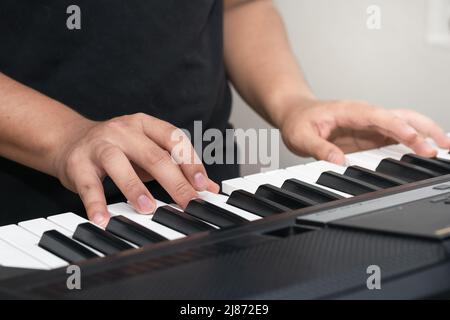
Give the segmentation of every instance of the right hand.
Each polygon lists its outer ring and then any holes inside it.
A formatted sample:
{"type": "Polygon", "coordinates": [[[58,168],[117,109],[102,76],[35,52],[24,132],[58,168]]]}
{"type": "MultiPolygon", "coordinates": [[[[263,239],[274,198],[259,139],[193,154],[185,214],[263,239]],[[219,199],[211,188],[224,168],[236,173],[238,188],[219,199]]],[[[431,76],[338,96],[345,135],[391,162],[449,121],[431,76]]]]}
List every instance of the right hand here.
{"type": "MultiPolygon", "coordinates": [[[[84,205],[89,219],[101,226],[106,226],[109,220],[109,215],[102,182],[105,176],[109,176],[128,200],[139,213],[146,214],[152,213],[156,207],[156,202],[142,181],[157,180],[179,206],[185,208],[190,200],[197,197],[197,191],[203,191],[207,190],[217,193],[220,187],[208,178],[205,168],[200,161],[185,162],[178,165],[171,156],[170,152],[179,141],[173,141],[172,136],[174,130],[180,130],[166,122],[145,114],[135,114],[115,118],[104,122],[92,122],[88,120],[80,126],[81,131],[69,137],[62,148],[58,151],[55,160],[55,174],[66,188],[79,194],[84,205]]],[[[183,150],[191,150],[192,156],[198,158],[190,142],[187,138],[183,140],[183,150]]]]}

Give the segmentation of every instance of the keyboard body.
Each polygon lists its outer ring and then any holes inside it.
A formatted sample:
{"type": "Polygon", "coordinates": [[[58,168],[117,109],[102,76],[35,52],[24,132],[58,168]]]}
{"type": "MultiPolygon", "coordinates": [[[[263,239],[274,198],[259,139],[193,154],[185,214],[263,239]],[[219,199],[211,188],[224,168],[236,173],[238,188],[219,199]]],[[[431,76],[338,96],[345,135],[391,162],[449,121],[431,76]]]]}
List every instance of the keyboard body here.
{"type": "Polygon", "coordinates": [[[415,190],[435,190],[434,187],[450,184],[450,174],[439,177],[318,205],[271,216],[218,231],[205,231],[178,240],[162,242],[104,257],[87,260],[80,263],[82,277],[80,290],[68,290],[66,283],[68,275],[65,267],[49,271],[16,270],[5,268],[0,269],[1,274],[12,273],[0,279],[0,296],[33,299],[190,299],[396,299],[450,298],[450,239],[445,231],[450,225],[450,214],[444,202],[432,202],[437,197],[448,196],[450,190],[438,190],[434,193],[420,196],[392,205],[389,199],[396,198],[415,190]],[[392,230],[369,228],[353,217],[373,217],[395,208],[392,230]],[[369,290],[367,286],[368,275],[367,268],[373,265],[379,266],[381,273],[381,290],[369,290]],[[337,210],[348,212],[362,207],[358,215],[322,222],[315,218],[330,215],[337,210]],[[426,224],[434,215],[439,217],[437,232],[431,232],[435,226],[426,224]],[[414,201],[421,205],[408,208],[407,204],[414,201]],[[418,207],[427,209],[416,213],[418,207]],[[373,207],[374,202],[379,203],[378,207],[373,207]]]}

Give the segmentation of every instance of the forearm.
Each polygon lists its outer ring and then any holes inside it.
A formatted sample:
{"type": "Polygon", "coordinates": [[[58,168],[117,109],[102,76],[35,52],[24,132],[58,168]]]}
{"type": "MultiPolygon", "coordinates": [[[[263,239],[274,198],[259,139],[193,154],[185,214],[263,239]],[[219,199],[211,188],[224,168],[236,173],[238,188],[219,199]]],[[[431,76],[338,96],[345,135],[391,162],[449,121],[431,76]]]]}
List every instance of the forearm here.
{"type": "Polygon", "coordinates": [[[226,1],[224,26],[225,50],[225,60],[228,74],[232,82],[240,94],[248,103],[253,108],[270,123],[278,128],[291,107],[298,107],[298,101],[315,98],[303,77],[302,73],[289,45],[284,26],[280,16],[270,0],[256,0],[252,1],[238,0],[226,1]]]}
{"type": "Polygon", "coordinates": [[[4,157],[48,174],[55,175],[54,164],[55,156],[59,148],[66,144],[74,132],[81,130],[83,126],[89,125],[89,121],[66,106],[35,91],[23,85],[0,73],[0,156],[4,157]]]}

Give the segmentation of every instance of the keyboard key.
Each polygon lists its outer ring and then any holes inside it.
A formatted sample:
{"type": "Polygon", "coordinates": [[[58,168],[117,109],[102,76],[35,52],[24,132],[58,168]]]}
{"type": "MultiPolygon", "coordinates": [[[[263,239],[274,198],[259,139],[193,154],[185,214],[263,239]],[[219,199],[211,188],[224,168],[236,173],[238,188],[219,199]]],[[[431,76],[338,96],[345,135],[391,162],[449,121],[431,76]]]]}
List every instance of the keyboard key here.
{"type": "Polygon", "coordinates": [[[269,184],[277,187],[281,187],[285,180],[289,179],[289,176],[287,175],[288,171],[281,169],[266,172],[252,175],[244,177],[244,179],[248,180],[257,185],[258,186],[264,185],[265,184],[269,184]]]}
{"type": "Polygon", "coordinates": [[[167,240],[166,238],[159,234],[123,216],[115,216],[110,218],[110,220],[105,230],[121,238],[139,246],[142,246],[159,242],[167,240]]]}
{"type": "Polygon", "coordinates": [[[73,213],[62,213],[64,214],[60,214],[52,216],[47,217],[47,220],[51,221],[57,225],[62,227],[72,233],[74,233],[79,224],[90,222],[88,220],[81,217],[73,213]]]}
{"type": "MultiPolygon", "coordinates": [[[[175,230],[166,227],[156,222],[152,221],[152,215],[146,215],[140,214],[135,211],[133,207],[126,203],[117,203],[108,206],[108,210],[113,217],[119,215],[124,216],[133,221],[157,233],[170,240],[174,240],[179,239],[185,237],[185,235],[175,230]]],[[[157,200],[157,207],[168,205],[157,200]]]]}
{"type": "Polygon", "coordinates": [[[304,197],[308,198],[318,203],[324,203],[336,200],[343,199],[343,197],[338,195],[334,193],[318,187],[314,185],[301,181],[297,179],[287,179],[281,187],[283,189],[304,197]]]}
{"type": "Polygon", "coordinates": [[[414,182],[431,178],[439,176],[440,174],[434,171],[427,169],[422,168],[418,166],[404,162],[389,158],[382,160],[376,170],[377,172],[381,172],[385,174],[390,175],[408,182],[414,182]]]}
{"type": "Polygon", "coordinates": [[[323,185],[333,189],[354,195],[359,195],[380,190],[381,188],[347,176],[330,171],[322,173],[322,174],[317,182],[319,185],[323,185]]]}
{"type": "Polygon", "coordinates": [[[220,194],[216,194],[208,191],[198,192],[199,198],[208,202],[216,205],[245,219],[249,221],[259,220],[261,217],[250,212],[241,209],[231,205],[227,203],[228,197],[224,195],[220,194]]]}
{"type": "Polygon", "coordinates": [[[50,230],[56,230],[61,233],[67,236],[67,237],[71,237],[72,236],[72,232],[60,226],[55,224],[50,221],[43,218],[39,218],[37,219],[29,220],[21,222],[18,225],[39,237],[42,237],[43,233],[50,230]]]}
{"type": "MultiPolygon", "coordinates": [[[[29,220],[21,222],[18,225],[23,228],[41,238],[44,232],[52,230],[55,230],[67,237],[72,238],[73,232],[49,220],[42,218],[37,219],[29,220]]],[[[85,247],[89,250],[93,251],[97,256],[103,256],[103,254],[81,243],[80,244],[85,247]]]]}
{"type": "Polygon", "coordinates": [[[48,269],[48,266],[9,244],[1,240],[0,241],[0,266],[30,269],[37,269],[44,270],[48,269]]]}
{"type": "MultiPolygon", "coordinates": [[[[353,197],[352,195],[342,192],[323,186],[317,184],[317,181],[322,173],[329,170],[323,170],[331,167],[319,168],[309,167],[306,165],[301,166],[296,166],[288,168],[287,167],[287,171],[291,174],[290,178],[298,179],[299,180],[310,184],[317,187],[333,193],[345,198],[353,197]]],[[[338,166],[333,164],[338,168],[340,173],[345,171],[345,167],[338,166]]]]}
{"type": "Polygon", "coordinates": [[[255,195],[244,190],[235,190],[230,196],[226,202],[231,205],[263,217],[265,217],[285,212],[290,211],[290,208],[264,198],[257,195],[255,195]]]}
{"type": "Polygon", "coordinates": [[[88,222],[79,225],[73,235],[73,238],[101,252],[106,255],[110,255],[129,249],[133,248],[132,246],[119,239],[111,234],[88,222]]]}
{"type": "Polygon", "coordinates": [[[383,158],[371,156],[367,154],[364,152],[357,152],[355,153],[347,154],[346,157],[346,162],[348,166],[357,166],[365,168],[374,171],[384,157],[383,158]]]}
{"type": "Polygon", "coordinates": [[[378,172],[373,171],[359,166],[351,166],[347,168],[344,174],[347,176],[357,179],[376,186],[383,189],[397,186],[402,185],[406,183],[406,181],[378,172]]]}
{"type": "Polygon", "coordinates": [[[0,239],[8,243],[12,246],[24,252],[30,256],[46,265],[51,269],[59,268],[67,265],[67,262],[63,260],[51,253],[43,249],[38,246],[39,241],[39,237],[16,225],[8,225],[6,226],[0,227],[0,239]]]}
{"type": "Polygon", "coordinates": [[[428,158],[413,154],[406,154],[400,159],[404,162],[419,166],[420,167],[434,171],[439,173],[443,175],[448,174],[450,173],[450,164],[445,163],[435,159],[428,158]]]}
{"type": "Polygon", "coordinates": [[[189,235],[195,233],[206,231],[210,231],[217,230],[216,228],[204,222],[197,219],[190,215],[180,211],[172,207],[168,206],[164,206],[157,209],[153,217],[153,221],[154,221],[185,234],[189,235]]]}
{"type": "Polygon", "coordinates": [[[249,221],[245,219],[220,207],[200,199],[191,200],[185,210],[185,213],[189,214],[197,218],[212,224],[218,227],[223,228],[240,224],[249,221]]]}
{"type": "Polygon", "coordinates": [[[74,263],[93,258],[98,257],[95,253],[88,249],[84,246],[76,242],[70,238],[56,230],[50,230],[43,233],[39,243],[40,247],[50,252],[64,260],[70,263],[74,263]]]}
{"type": "Polygon", "coordinates": [[[256,192],[258,185],[255,184],[250,181],[243,178],[236,178],[234,179],[226,180],[222,182],[222,192],[229,195],[234,191],[237,190],[245,190],[252,193],[256,192]]]}
{"type": "Polygon", "coordinates": [[[286,190],[281,189],[276,187],[269,184],[264,184],[259,187],[256,192],[255,195],[262,197],[285,206],[293,210],[307,207],[312,206],[318,204],[317,202],[301,196],[286,190]]]}

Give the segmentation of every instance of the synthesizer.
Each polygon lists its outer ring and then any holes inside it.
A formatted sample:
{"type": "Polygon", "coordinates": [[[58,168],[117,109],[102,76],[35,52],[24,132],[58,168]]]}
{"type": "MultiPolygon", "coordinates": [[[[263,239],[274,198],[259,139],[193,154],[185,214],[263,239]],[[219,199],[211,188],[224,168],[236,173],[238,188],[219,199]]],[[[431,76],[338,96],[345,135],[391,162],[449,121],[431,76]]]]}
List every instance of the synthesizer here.
{"type": "Polygon", "coordinates": [[[426,298],[450,296],[450,155],[448,150],[439,149],[438,157],[430,159],[413,154],[411,150],[399,144],[378,149],[348,154],[345,167],[320,161],[223,181],[221,194],[201,192],[198,199],[192,200],[184,211],[174,204],[158,201],[154,215],[139,215],[127,202],[108,205],[112,218],[104,230],[74,213],[64,213],[0,227],[0,297],[22,298],[79,299],[293,299],[426,298]],[[82,274],[82,290],[70,290],[67,286],[67,268],[70,264],[79,266],[82,274]],[[381,290],[373,290],[367,287],[368,267],[376,265],[381,271],[381,290]]]}

